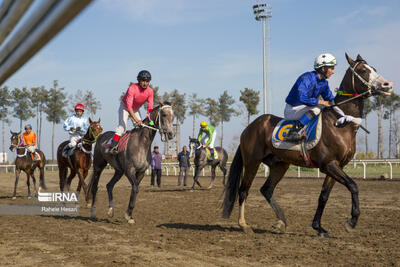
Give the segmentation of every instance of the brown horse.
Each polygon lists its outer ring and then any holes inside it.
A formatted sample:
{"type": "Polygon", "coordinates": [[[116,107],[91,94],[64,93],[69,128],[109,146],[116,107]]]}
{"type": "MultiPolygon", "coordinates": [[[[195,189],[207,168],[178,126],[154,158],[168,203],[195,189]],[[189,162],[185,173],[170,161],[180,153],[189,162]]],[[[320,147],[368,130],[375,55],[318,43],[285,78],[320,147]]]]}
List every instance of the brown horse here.
{"type": "Polygon", "coordinates": [[[64,191],[66,183],[68,192],[70,190],[70,186],[73,178],[78,174],[79,180],[77,190],[78,196],[82,186],[86,196],[87,192],[87,187],[84,181],[87,176],[92,163],[91,150],[92,152],[92,144],[96,142],[98,137],[101,135],[103,129],[100,125],[100,118],[97,122],[93,121],[89,118],[90,125],[86,133],[77,145],[77,147],[72,154],[67,157],[62,156],[62,152],[64,148],[70,141],[65,141],[58,146],[57,153],[57,160],[59,171],[59,180],[60,190],[64,191]],[[68,167],[71,171],[66,182],[68,167]]]}
{"type": "Polygon", "coordinates": [[[35,196],[37,196],[36,185],[36,180],[34,176],[34,170],[38,167],[40,171],[40,176],[39,193],[42,189],[46,190],[44,178],[44,167],[46,163],[46,159],[42,151],[36,149],[36,153],[38,153],[40,158],[41,159],[33,161],[31,154],[25,147],[22,140],[21,136],[21,132],[18,133],[10,131],[11,135],[11,144],[9,149],[13,152],[16,148],[17,152],[17,156],[15,161],[16,173],[16,177],[13,195],[12,199],[16,199],[16,190],[18,183],[19,178],[21,171],[25,172],[27,176],[28,198],[31,198],[30,185],[30,177],[32,178],[34,189],[35,196]]]}
{"type": "MultiPolygon", "coordinates": [[[[288,169],[290,164],[307,167],[300,153],[296,151],[277,149],[273,147],[271,141],[273,129],[282,118],[266,114],[259,117],[248,126],[241,134],[240,143],[231,166],[224,200],[223,217],[228,218],[239,195],[239,224],[244,230],[249,229],[244,216],[244,204],[250,187],[261,163],[267,164],[270,169],[270,173],[266,181],[260,190],[274,211],[278,219],[278,229],[285,230],[287,225],[284,213],[273,197],[273,191],[288,169]],[[244,174],[241,173],[244,167],[244,174]]],[[[338,128],[334,125],[338,117],[333,109],[327,108],[322,111],[323,118],[321,139],[317,145],[308,152],[313,167],[320,169],[326,176],[320,195],[317,210],[312,225],[320,236],[329,237],[328,233],[321,225],[321,217],[333,185],[337,182],[341,183],[350,191],[352,202],[351,219],[347,220],[346,229],[351,230],[356,226],[360,213],[359,207],[358,188],[356,183],[342,170],[354,156],[356,149],[356,134],[359,126],[351,122],[343,128],[338,128]]],[[[392,83],[377,74],[375,69],[371,67],[358,54],[356,62],[346,54],[347,60],[350,66],[346,72],[339,89],[343,94],[335,96],[335,103],[348,100],[340,106],[345,114],[360,118],[363,113],[363,99],[373,95],[389,95],[392,91],[392,83]],[[349,97],[354,96],[351,100],[349,97]]]]}

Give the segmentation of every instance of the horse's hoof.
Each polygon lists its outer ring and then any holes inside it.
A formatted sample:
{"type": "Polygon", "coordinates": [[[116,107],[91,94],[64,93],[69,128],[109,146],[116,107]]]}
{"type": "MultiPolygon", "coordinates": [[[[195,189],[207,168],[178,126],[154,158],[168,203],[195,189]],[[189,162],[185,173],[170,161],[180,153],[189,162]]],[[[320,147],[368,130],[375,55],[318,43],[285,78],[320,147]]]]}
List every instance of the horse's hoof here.
{"type": "Polygon", "coordinates": [[[286,225],[282,220],[278,220],[277,224],[274,226],[273,227],[277,230],[283,233],[287,232],[286,231],[286,225]]]}
{"type": "Polygon", "coordinates": [[[351,223],[351,219],[349,219],[345,224],[345,228],[347,232],[353,232],[354,228],[351,223]]]}
{"type": "Polygon", "coordinates": [[[107,213],[110,218],[114,216],[114,209],[111,207],[110,207],[107,213]]]}
{"type": "Polygon", "coordinates": [[[38,193],[41,193],[42,189],[41,185],[40,187],[39,185],[38,193]]]}
{"type": "Polygon", "coordinates": [[[92,203],[87,203],[86,206],[87,208],[91,208],[92,207],[92,203]]]}
{"type": "Polygon", "coordinates": [[[210,189],[214,186],[210,185],[206,188],[209,189],[210,189]]]}
{"type": "Polygon", "coordinates": [[[28,195],[28,199],[31,199],[33,197],[29,196],[28,195]]]}
{"type": "Polygon", "coordinates": [[[135,222],[133,218],[132,218],[127,221],[129,225],[130,224],[135,224],[135,222]]]}
{"type": "Polygon", "coordinates": [[[12,200],[16,200],[16,196],[14,196],[13,195],[12,200]]]}
{"type": "Polygon", "coordinates": [[[250,226],[246,224],[242,224],[244,225],[240,225],[241,228],[244,233],[249,234],[254,233],[254,232],[250,226]]]}
{"type": "Polygon", "coordinates": [[[324,238],[329,238],[330,237],[328,233],[326,232],[320,232],[319,231],[318,236],[324,238]]]}
{"type": "Polygon", "coordinates": [[[124,216],[128,223],[130,224],[134,224],[135,223],[134,219],[125,212],[124,216]]]}

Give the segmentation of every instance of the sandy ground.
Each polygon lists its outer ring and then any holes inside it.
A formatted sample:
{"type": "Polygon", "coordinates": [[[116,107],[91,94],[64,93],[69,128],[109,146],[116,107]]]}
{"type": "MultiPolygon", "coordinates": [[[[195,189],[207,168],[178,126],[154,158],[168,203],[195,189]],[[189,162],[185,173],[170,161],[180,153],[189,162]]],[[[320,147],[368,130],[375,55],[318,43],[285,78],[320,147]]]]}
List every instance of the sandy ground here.
{"type": "MultiPolygon", "coordinates": [[[[98,221],[89,220],[90,210],[84,207],[83,196],[80,201],[80,211],[78,216],[0,215],[0,265],[33,265],[52,266],[61,264],[67,266],[122,266],[126,265],[151,266],[337,266],[400,266],[400,181],[373,181],[357,180],[360,191],[361,216],[356,229],[350,233],[346,232],[344,222],[350,215],[350,194],[342,185],[336,184],[329,199],[322,221],[323,225],[331,234],[332,238],[322,238],[317,236],[311,225],[323,179],[284,179],[275,190],[275,197],[285,211],[289,226],[286,233],[279,233],[272,227],[277,222],[274,213],[258,190],[264,182],[264,178],[256,178],[250,192],[246,208],[246,219],[253,229],[253,233],[243,233],[237,225],[237,207],[229,220],[222,220],[220,206],[222,189],[221,178],[217,178],[216,185],[212,190],[203,189],[191,192],[186,188],[178,187],[176,177],[163,177],[162,188],[150,188],[148,176],[142,182],[134,213],[136,224],[128,225],[122,215],[127,207],[130,191],[127,179],[123,178],[115,188],[115,217],[107,218],[107,201],[105,185],[111,177],[111,171],[106,171],[101,178],[97,206],[98,221]]],[[[20,181],[17,200],[11,200],[14,178],[13,174],[0,174],[0,204],[15,204],[38,203],[36,199],[27,199],[27,189],[25,176],[20,181]]],[[[46,172],[46,181],[49,191],[56,191],[58,187],[57,173],[46,172]]],[[[202,176],[200,182],[207,186],[209,178],[202,176]]],[[[74,179],[73,188],[78,184],[74,179]]]]}

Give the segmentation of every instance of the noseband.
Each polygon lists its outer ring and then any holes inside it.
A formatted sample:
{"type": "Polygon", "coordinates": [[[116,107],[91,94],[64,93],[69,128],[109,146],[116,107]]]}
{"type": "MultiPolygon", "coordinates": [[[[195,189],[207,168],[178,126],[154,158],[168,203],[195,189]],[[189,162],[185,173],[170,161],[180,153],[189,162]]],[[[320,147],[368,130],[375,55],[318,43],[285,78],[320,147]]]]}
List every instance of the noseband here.
{"type": "Polygon", "coordinates": [[[159,131],[161,135],[162,134],[166,132],[162,127],[161,117],[159,112],[165,108],[171,108],[172,110],[172,106],[168,105],[164,105],[160,107],[158,111],[155,119],[156,125],[156,127],[153,127],[146,125],[143,124],[144,127],[157,131],[159,131]]]}
{"type": "Polygon", "coordinates": [[[382,78],[382,76],[377,73],[375,74],[377,75],[372,82],[367,81],[360,75],[355,71],[356,67],[361,63],[365,63],[363,64],[370,66],[363,60],[361,61],[359,61],[355,64],[353,68],[351,67],[349,67],[352,73],[352,88],[355,93],[355,96],[361,95],[356,91],[355,86],[354,77],[356,76],[368,89],[369,90],[361,94],[368,94],[367,98],[368,97],[372,96],[372,92],[376,90],[373,86],[373,82],[374,82],[380,78],[382,78]]]}

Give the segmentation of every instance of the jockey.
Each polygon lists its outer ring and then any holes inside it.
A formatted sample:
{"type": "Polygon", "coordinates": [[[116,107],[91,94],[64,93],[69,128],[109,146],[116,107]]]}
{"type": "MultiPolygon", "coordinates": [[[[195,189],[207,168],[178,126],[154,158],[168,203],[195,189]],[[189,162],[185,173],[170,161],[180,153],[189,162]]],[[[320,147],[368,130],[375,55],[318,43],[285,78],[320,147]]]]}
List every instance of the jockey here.
{"type": "Polygon", "coordinates": [[[32,127],[31,124],[27,124],[26,126],[25,124],[25,131],[22,135],[22,140],[24,145],[29,152],[33,155],[34,155],[34,159],[32,160],[37,160],[36,149],[36,134],[32,131],[32,127]]]}
{"type": "Polygon", "coordinates": [[[198,141],[202,144],[203,148],[209,147],[211,154],[211,159],[214,160],[214,144],[216,137],[216,132],[214,126],[210,125],[207,125],[207,122],[204,121],[200,123],[200,128],[198,136],[198,141]],[[202,138],[203,136],[204,133],[206,135],[204,139],[202,138]]]}
{"type": "Polygon", "coordinates": [[[111,141],[111,144],[107,152],[115,153],[117,148],[118,143],[121,136],[125,133],[127,127],[127,123],[129,116],[133,120],[133,124],[140,126],[142,125],[142,120],[140,116],[139,111],[140,107],[147,101],[147,117],[150,118],[150,113],[153,109],[153,89],[148,85],[151,80],[151,76],[150,72],[146,70],[143,70],[138,73],[137,78],[138,83],[131,83],[124,96],[120,105],[119,110],[119,123],[114,135],[111,141]]]}
{"type": "Polygon", "coordinates": [[[84,110],[85,110],[84,105],[78,103],[75,107],[75,113],[69,116],[65,121],[63,127],[66,132],[67,130],[70,135],[70,143],[63,148],[62,155],[67,158],[68,153],[68,149],[75,148],[80,139],[85,135],[89,127],[89,125],[88,118],[83,116],[84,110]]]}
{"type": "MultiPolygon", "coordinates": [[[[286,105],[284,113],[285,120],[295,120],[295,123],[288,133],[285,140],[290,141],[298,141],[306,137],[304,131],[301,131],[307,123],[321,112],[322,107],[328,107],[334,104],[334,97],[329,87],[327,79],[329,79],[334,73],[334,68],[337,63],[335,57],[331,54],[325,53],[320,55],[315,59],[314,66],[315,71],[307,72],[301,75],[297,80],[291,89],[286,99],[286,105]],[[319,99],[321,95],[323,100],[319,99]]],[[[335,107],[339,110],[343,113],[339,108],[335,107]]]]}

